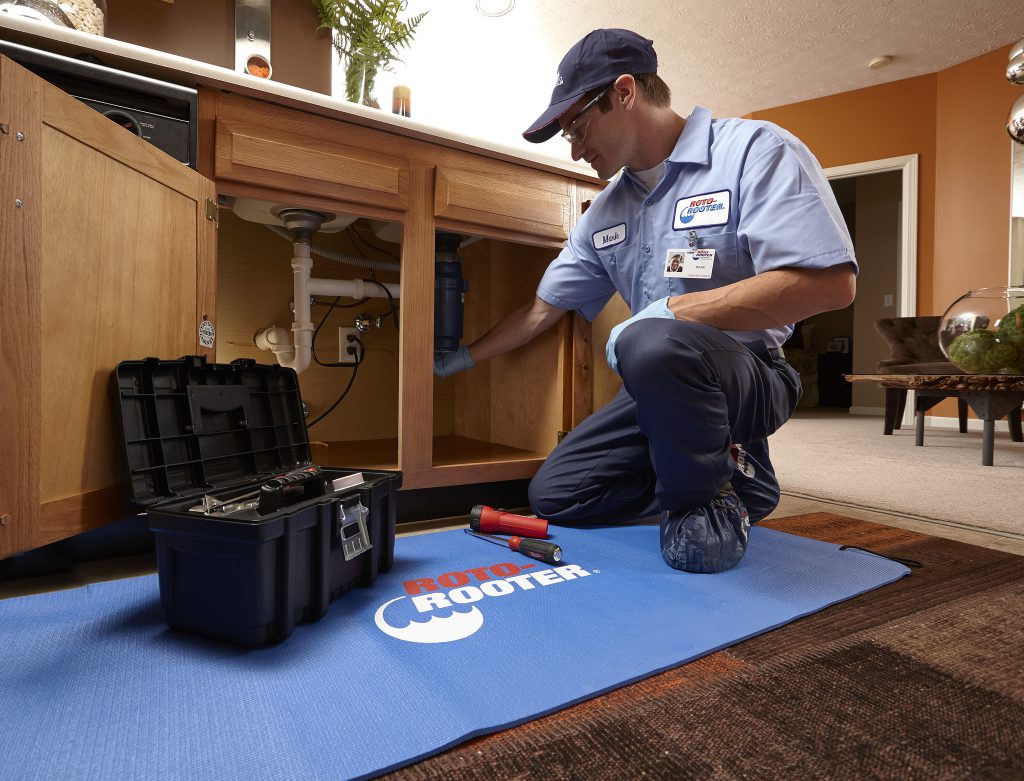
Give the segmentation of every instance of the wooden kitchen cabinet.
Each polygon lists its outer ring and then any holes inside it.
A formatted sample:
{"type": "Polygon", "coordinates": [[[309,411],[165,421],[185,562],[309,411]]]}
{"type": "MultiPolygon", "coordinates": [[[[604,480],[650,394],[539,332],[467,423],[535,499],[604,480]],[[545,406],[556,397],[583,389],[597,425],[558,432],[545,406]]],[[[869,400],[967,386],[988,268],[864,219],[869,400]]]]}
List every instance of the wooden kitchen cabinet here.
{"type": "Polygon", "coordinates": [[[46,544],[133,514],[124,490],[110,377],[118,361],[149,356],[173,357],[193,353],[213,354],[199,345],[199,325],[205,319],[215,322],[215,256],[214,189],[212,183],[6,58],[0,57],[0,352],[0,441],[5,446],[0,466],[0,558],[46,544]]]}
{"type": "MultiPolygon", "coordinates": [[[[205,168],[213,173],[220,195],[358,217],[351,229],[400,259],[400,272],[377,273],[381,281],[401,282],[401,331],[390,327],[387,302],[379,298],[364,307],[386,324],[364,337],[368,353],[349,394],[333,414],[310,430],[316,460],[330,465],[402,469],[404,488],[424,488],[530,477],[560,437],[591,411],[589,324],[574,316],[525,347],[452,378],[433,377],[434,236],[437,229],[465,236],[460,255],[467,284],[464,342],[472,341],[532,296],[547,264],[557,255],[584,201],[598,192],[594,182],[464,150],[233,95],[208,90],[200,96],[216,142],[208,146],[205,168]],[[259,139],[272,158],[252,154],[240,165],[237,138],[259,139]],[[388,243],[372,235],[372,225],[390,222],[402,238],[388,243]]],[[[272,239],[261,226],[222,215],[219,256],[219,361],[243,357],[273,360],[250,345],[252,331],[267,324],[287,327],[291,277],[287,242],[272,239]]],[[[300,386],[312,420],[342,392],[349,370],[312,367],[300,375],[300,386]]],[[[336,360],[338,325],[351,325],[351,314],[334,311],[317,340],[317,351],[336,360]]],[[[314,258],[314,276],[364,277],[368,272],[314,258]]],[[[314,241],[346,254],[355,250],[347,237],[318,234],[314,241]]],[[[317,322],[325,309],[314,309],[317,322]]]]}
{"type": "MultiPolygon", "coordinates": [[[[133,514],[123,484],[109,376],[118,361],[153,356],[169,359],[199,352],[220,363],[247,356],[269,364],[274,357],[252,346],[253,331],[267,325],[291,326],[290,242],[229,212],[231,199],[246,198],[355,217],[351,229],[365,240],[383,224],[401,236],[372,241],[399,261],[400,271],[376,271],[378,281],[400,283],[400,329],[390,325],[386,298],[334,312],[316,344],[325,361],[337,358],[337,327],[363,311],[384,324],[366,336],[367,354],[348,398],[309,433],[318,464],[403,470],[403,488],[426,488],[530,477],[564,432],[591,411],[589,323],[572,316],[522,349],[452,378],[436,379],[433,372],[434,244],[437,229],[466,236],[461,254],[467,284],[465,342],[474,339],[531,296],[545,267],[557,254],[595,182],[527,162],[418,135],[411,136],[206,88],[200,90],[200,176],[8,60],[0,57],[0,206],[3,210],[0,267],[0,433],[7,448],[0,470],[0,559],[133,514]],[[214,349],[199,346],[199,324],[206,319],[217,325],[214,349]]],[[[344,370],[313,367],[298,378],[311,420],[337,399],[349,376],[344,370]]],[[[370,272],[316,259],[313,276],[368,277],[370,272]]],[[[317,235],[315,240],[345,254],[363,246],[346,232],[317,235]]]]}

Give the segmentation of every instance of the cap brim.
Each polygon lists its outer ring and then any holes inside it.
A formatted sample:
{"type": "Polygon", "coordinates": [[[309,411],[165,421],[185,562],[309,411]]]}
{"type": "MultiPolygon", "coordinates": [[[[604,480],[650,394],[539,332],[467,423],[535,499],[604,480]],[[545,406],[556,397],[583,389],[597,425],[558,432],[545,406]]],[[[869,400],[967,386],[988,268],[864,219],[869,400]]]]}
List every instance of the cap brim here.
{"type": "Polygon", "coordinates": [[[548,108],[522,136],[530,143],[540,143],[546,141],[560,131],[558,121],[580,97],[582,93],[570,96],[549,106],[548,108]]]}

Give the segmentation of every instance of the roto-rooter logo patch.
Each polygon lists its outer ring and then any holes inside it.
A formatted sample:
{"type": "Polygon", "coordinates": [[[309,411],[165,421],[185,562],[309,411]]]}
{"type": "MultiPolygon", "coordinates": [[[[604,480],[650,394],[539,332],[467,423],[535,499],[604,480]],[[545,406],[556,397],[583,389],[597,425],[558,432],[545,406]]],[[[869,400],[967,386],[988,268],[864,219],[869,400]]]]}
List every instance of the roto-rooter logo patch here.
{"type": "Polygon", "coordinates": [[[729,221],[731,194],[729,190],[724,190],[718,192],[689,196],[676,202],[673,226],[677,230],[724,225],[729,221]]]}
{"type": "Polygon", "coordinates": [[[460,571],[443,573],[435,578],[420,578],[403,582],[406,594],[387,601],[378,608],[375,614],[375,623],[383,633],[400,640],[416,643],[439,643],[457,641],[470,636],[480,629],[484,622],[484,615],[476,604],[488,598],[523,594],[554,585],[577,580],[595,574],[576,565],[568,565],[528,572],[537,565],[531,564],[518,565],[507,562],[460,571]],[[419,615],[441,609],[451,613],[446,618],[433,613],[427,621],[395,620],[400,610],[391,607],[408,598],[419,615]],[[467,613],[455,609],[459,605],[472,605],[467,613]],[[392,615],[392,622],[385,616],[390,607],[392,615]]]}

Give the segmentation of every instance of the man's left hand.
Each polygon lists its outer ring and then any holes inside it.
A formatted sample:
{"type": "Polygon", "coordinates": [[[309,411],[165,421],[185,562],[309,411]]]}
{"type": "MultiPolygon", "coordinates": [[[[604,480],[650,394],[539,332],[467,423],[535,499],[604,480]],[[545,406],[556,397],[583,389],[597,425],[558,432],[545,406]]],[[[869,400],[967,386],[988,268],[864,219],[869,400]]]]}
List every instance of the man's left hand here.
{"type": "Polygon", "coordinates": [[[636,321],[648,318],[656,318],[675,319],[675,316],[668,306],[668,296],[654,302],[630,318],[616,326],[611,331],[606,348],[606,355],[609,366],[618,373],[618,364],[615,349],[616,340],[624,329],[636,321]]]}

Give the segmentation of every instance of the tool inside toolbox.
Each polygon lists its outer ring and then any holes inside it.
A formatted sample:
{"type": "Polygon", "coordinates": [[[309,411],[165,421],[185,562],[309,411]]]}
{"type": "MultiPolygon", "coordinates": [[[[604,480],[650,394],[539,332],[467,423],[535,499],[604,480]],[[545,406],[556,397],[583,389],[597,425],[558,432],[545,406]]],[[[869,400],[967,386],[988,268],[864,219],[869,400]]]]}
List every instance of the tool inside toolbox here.
{"type": "Polygon", "coordinates": [[[259,488],[221,496],[204,494],[200,503],[189,508],[189,512],[218,517],[230,517],[234,520],[256,520],[294,504],[351,488],[365,482],[362,473],[355,473],[329,481],[318,466],[313,465],[278,475],[264,482],[259,488]]]}

